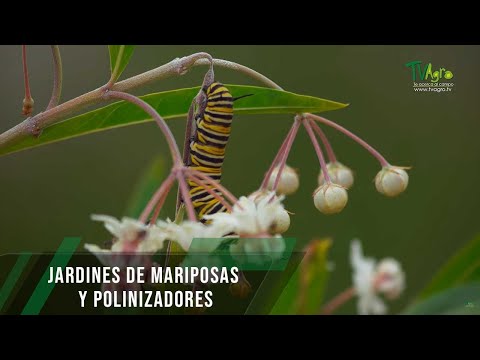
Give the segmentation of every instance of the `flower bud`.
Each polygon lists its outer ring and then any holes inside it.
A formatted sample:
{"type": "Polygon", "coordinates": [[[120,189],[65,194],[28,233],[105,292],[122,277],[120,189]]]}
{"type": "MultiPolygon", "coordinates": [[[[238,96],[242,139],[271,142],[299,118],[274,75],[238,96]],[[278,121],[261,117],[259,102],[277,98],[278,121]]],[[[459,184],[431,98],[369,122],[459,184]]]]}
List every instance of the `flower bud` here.
{"type": "MultiPolygon", "coordinates": [[[[327,170],[330,178],[333,183],[340,185],[346,189],[350,189],[354,182],[354,178],[352,170],[346,166],[341,163],[337,161],[338,162],[328,163],[327,166],[327,170]]],[[[324,185],[325,181],[323,172],[321,171],[318,177],[318,182],[319,186],[324,185]]]]}
{"type": "MultiPolygon", "coordinates": [[[[299,186],[299,177],[296,171],[292,168],[286,165],[285,165],[281,174],[279,182],[276,191],[279,194],[290,195],[296,192],[299,186]]],[[[268,189],[273,189],[275,181],[277,177],[279,169],[279,165],[273,169],[273,170],[268,183],[268,189]]]]}
{"type": "Polygon", "coordinates": [[[377,281],[376,288],[377,291],[382,292],[390,299],[395,299],[401,294],[405,287],[405,275],[402,269],[400,264],[397,260],[390,258],[386,258],[381,261],[377,266],[376,271],[376,277],[377,281]]]}
{"type": "Polygon", "coordinates": [[[335,184],[331,183],[320,186],[314,193],[314,203],[317,209],[321,212],[325,214],[334,214],[339,212],[343,210],[347,203],[348,199],[348,195],[346,190],[342,186],[335,184]]]}
{"type": "Polygon", "coordinates": [[[290,225],[290,217],[288,213],[285,209],[281,209],[276,212],[270,232],[273,234],[282,234],[287,231],[290,225]]]}
{"type": "Polygon", "coordinates": [[[26,116],[28,116],[32,113],[34,105],[34,100],[30,97],[28,98],[24,98],[23,101],[22,114],[26,116]]]}
{"type": "Polygon", "coordinates": [[[407,172],[403,169],[399,167],[391,166],[386,166],[375,176],[375,184],[377,191],[389,197],[394,197],[402,193],[407,188],[409,179],[407,172]]]}

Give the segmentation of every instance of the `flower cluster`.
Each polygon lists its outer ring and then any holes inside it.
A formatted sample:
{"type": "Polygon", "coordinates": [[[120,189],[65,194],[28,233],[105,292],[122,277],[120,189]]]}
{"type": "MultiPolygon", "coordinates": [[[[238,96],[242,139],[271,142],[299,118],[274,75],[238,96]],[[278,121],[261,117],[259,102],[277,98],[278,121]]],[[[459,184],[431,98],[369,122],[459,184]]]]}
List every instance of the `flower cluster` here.
{"type": "Polygon", "coordinates": [[[280,256],[286,247],[280,233],[288,228],[289,217],[281,202],[284,197],[278,197],[272,192],[266,192],[262,194],[253,194],[248,197],[241,197],[230,213],[219,213],[205,216],[208,224],[186,220],[178,224],[169,220],[159,220],[155,223],[148,225],[137,220],[124,218],[120,221],[110,216],[102,215],[93,215],[92,219],[96,221],[102,221],[107,229],[115,238],[111,249],[102,249],[96,245],[86,244],[85,248],[96,255],[104,264],[112,262],[108,258],[118,253],[129,254],[151,255],[163,248],[166,240],[174,241],[186,252],[193,250],[202,253],[210,253],[217,249],[225,237],[230,234],[240,239],[229,249],[234,257],[243,256],[250,253],[263,254],[267,257],[272,256],[280,256]],[[194,238],[206,240],[204,241],[196,241],[194,250],[191,243],[194,238]]]}
{"type": "Polygon", "coordinates": [[[375,184],[377,191],[389,197],[395,197],[406,190],[409,178],[405,167],[392,166],[387,161],[378,151],[350,131],[335,123],[322,117],[310,114],[305,114],[297,117],[279,150],[262,184],[261,189],[269,189],[275,191],[279,194],[292,195],[299,187],[299,177],[297,171],[286,164],[288,156],[299,127],[302,123],[311,140],[320,164],[320,172],[318,176],[318,187],[313,193],[313,199],[315,207],[324,214],[333,214],[341,212],[345,207],[348,201],[348,190],[354,185],[354,173],[350,168],[338,161],[331,145],[323,131],[317,123],[323,124],[332,127],[348,136],[357,142],[372,154],[381,164],[382,168],[375,178],[375,184]],[[317,137],[320,139],[327,153],[329,162],[326,161],[319,143],[317,137]]]}
{"type": "Polygon", "coordinates": [[[390,300],[395,299],[402,293],[405,287],[405,275],[399,262],[392,258],[386,258],[377,263],[373,258],[364,257],[362,250],[361,244],[359,240],[352,240],[350,259],[353,270],[353,281],[355,292],[358,297],[358,301],[357,305],[359,314],[385,314],[387,311],[387,307],[378,294],[382,294],[390,300]]]}

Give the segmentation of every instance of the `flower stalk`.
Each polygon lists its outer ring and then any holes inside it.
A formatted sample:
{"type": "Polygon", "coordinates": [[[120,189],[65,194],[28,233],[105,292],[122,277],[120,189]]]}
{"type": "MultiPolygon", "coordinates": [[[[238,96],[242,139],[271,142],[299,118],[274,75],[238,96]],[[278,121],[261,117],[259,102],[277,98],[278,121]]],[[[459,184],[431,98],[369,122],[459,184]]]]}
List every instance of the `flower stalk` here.
{"type": "Polygon", "coordinates": [[[336,129],[349,137],[358,143],[374,156],[380,163],[382,167],[389,165],[388,161],[376,150],[366,142],[359,137],[340,125],[334,122],[317,115],[311,114],[309,113],[304,115],[308,118],[306,119],[311,119],[336,129]]]}
{"type": "Polygon", "coordinates": [[[326,150],[328,158],[331,163],[333,163],[337,162],[336,156],[333,150],[333,148],[326,135],[322,129],[312,120],[309,120],[309,123],[322,142],[326,150]]]}
{"type": "Polygon", "coordinates": [[[354,297],[356,292],[354,287],[350,287],[342,292],[336,296],[329,302],[322,309],[320,314],[325,315],[329,315],[331,314],[337,309],[348,301],[354,297]]]}
{"type": "Polygon", "coordinates": [[[307,119],[303,121],[303,124],[311,140],[313,146],[317,155],[323,174],[324,172],[325,181],[328,185],[331,181],[327,168],[324,156],[322,151],[316,138],[311,126],[310,121],[307,119]]]}
{"type": "Polygon", "coordinates": [[[270,179],[275,168],[280,160],[283,156],[290,138],[293,133],[294,127],[295,124],[293,124],[284,140],[273,161],[264,178],[262,183],[260,187],[261,190],[266,190],[268,185],[269,179],[270,179]]]}
{"type": "Polygon", "coordinates": [[[33,110],[34,101],[31,95],[28,70],[27,57],[27,52],[26,45],[22,45],[22,61],[24,78],[25,96],[23,102],[22,114],[27,116],[31,114],[33,110]]]}

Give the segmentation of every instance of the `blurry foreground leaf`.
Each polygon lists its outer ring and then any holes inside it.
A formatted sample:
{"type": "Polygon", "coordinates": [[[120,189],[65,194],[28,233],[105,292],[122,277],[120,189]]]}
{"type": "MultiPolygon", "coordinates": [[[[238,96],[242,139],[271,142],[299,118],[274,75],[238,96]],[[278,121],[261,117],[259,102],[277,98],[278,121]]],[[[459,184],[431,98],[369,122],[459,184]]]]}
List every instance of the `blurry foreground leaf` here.
{"type": "Polygon", "coordinates": [[[471,241],[454,255],[440,270],[435,276],[431,282],[420,294],[420,299],[424,299],[434,294],[449,288],[476,281],[480,281],[480,233],[471,241]]]}
{"type": "Polygon", "coordinates": [[[324,292],[329,274],[327,267],[327,260],[328,251],[331,245],[331,239],[324,239],[320,240],[314,240],[310,242],[306,249],[306,253],[301,263],[280,296],[273,308],[270,314],[318,314],[322,304],[324,292]]]}
{"type": "Polygon", "coordinates": [[[452,288],[442,292],[438,293],[422,302],[413,305],[407,308],[403,313],[405,315],[429,315],[433,314],[440,315],[451,315],[455,314],[462,315],[480,315],[480,283],[476,282],[458,287],[452,288]]]}

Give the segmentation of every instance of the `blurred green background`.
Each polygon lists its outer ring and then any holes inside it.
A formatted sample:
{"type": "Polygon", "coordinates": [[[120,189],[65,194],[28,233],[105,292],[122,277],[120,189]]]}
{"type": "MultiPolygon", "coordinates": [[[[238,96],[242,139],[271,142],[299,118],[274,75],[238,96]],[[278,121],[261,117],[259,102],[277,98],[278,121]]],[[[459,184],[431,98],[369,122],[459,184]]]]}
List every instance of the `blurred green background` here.
{"type": "MultiPolygon", "coordinates": [[[[409,189],[397,199],[388,199],[376,192],[372,181],[379,168],[378,163],[362,148],[346,137],[326,128],[339,160],[356,171],[355,185],[349,192],[349,204],[340,215],[324,216],[315,209],[311,196],[316,187],[319,165],[305,131],[301,130],[287,162],[300,170],[301,189],[286,201],[286,208],[295,213],[288,235],[296,237],[301,245],[314,238],[329,236],[334,239],[330,258],[336,264],[328,285],[327,300],[351,284],[351,271],[348,259],[351,238],[362,239],[365,254],[379,258],[391,256],[401,260],[407,275],[407,291],[401,298],[390,304],[393,312],[400,310],[413,299],[450,255],[480,231],[479,215],[480,145],[478,140],[480,109],[478,85],[480,48],[472,46],[138,46],[122,78],[145,71],[178,57],[201,51],[246,65],[268,76],[287,90],[350,103],[349,108],[325,114],[327,118],[342,124],[377,148],[394,165],[412,166],[409,189]],[[414,59],[453,71],[455,87],[451,93],[417,93],[413,91],[410,70],[403,65],[414,59]]],[[[81,236],[85,242],[101,243],[108,237],[102,226],[89,220],[91,212],[122,216],[139,173],[159,154],[165,154],[165,165],[170,165],[166,144],[154,122],[96,134],[34,149],[0,158],[0,253],[24,251],[54,251],[64,236],[81,236]]],[[[258,186],[292,121],[292,116],[236,116],[224,166],[223,182],[237,195],[250,193],[258,186]]],[[[109,74],[108,46],[61,46],[64,71],[63,100],[70,99],[105,83],[109,74]]],[[[0,46],[0,103],[2,111],[0,130],[4,131],[21,121],[22,87],[21,46],[0,46]]],[[[36,111],[45,108],[50,96],[52,83],[52,64],[49,46],[29,46],[28,50],[30,78],[36,111]]],[[[201,84],[205,68],[195,68],[185,76],[168,79],[135,91],[139,94],[201,84]]],[[[224,83],[257,84],[243,75],[217,67],[216,79],[224,83]]],[[[178,140],[182,142],[185,121],[172,119],[169,124],[178,140]]],[[[354,302],[350,302],[339,313],[355,312],[354,302]]],[[[172,217],[175,199],[172,195],[166,205],[172,217]]]]}

